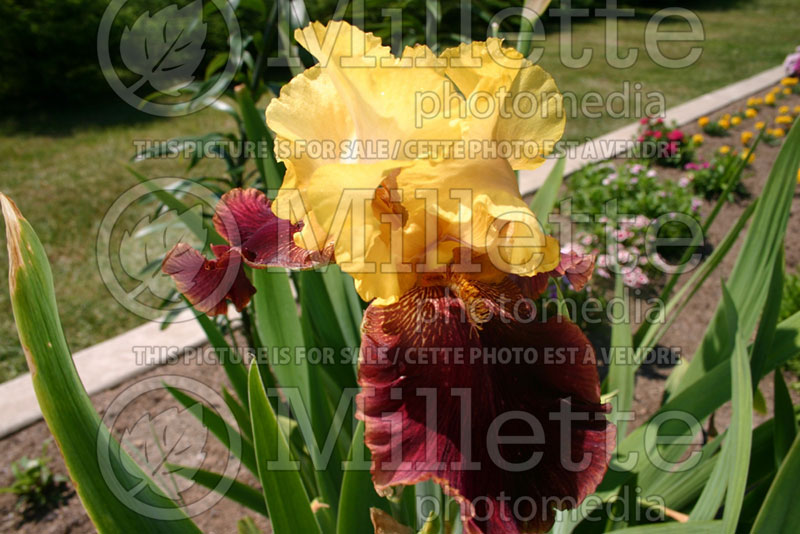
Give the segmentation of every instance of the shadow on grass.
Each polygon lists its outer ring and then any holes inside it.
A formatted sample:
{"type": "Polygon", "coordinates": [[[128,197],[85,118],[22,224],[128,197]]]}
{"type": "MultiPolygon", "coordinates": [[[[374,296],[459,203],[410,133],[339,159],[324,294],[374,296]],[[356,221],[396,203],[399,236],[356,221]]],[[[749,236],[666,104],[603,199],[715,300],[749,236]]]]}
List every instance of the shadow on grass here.
{"type": "Polygon", "coordinates": [[[123,125],[136,125],[164,119],[138,110],[113,95],[91,103],[67,105],[62,107],[55,105],[49,105],[23,111],[9,112],[0,121],[0,135],[13,135],[21,133],[62,137],[73,135],[75,131],[90,128],[102,128],[123,125]]]}

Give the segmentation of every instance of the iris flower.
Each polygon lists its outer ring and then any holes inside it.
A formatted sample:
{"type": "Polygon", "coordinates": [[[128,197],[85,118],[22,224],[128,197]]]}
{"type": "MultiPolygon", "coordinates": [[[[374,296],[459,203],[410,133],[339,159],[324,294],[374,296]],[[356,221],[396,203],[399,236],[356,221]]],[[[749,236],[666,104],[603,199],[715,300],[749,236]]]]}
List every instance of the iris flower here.
{"type": "Polygon", "coordinates": [[[228,300],[241,310],[254,292],[243,266],[306,269],[334,262],[354,278],[358,294],[370,304],[364,315],[358,378],[357,417],[365,422],[365,440],[372,453],[372,479],[379,492],[432,479],[460,503],[466,532],[499,534],[546,531],[554,522],[555,510],[576,507],[604,476],[615,432],[605,418],[593,349],[581,330],[564,317],[538,318],[533,300],[545,291],[550,277],[563,276],[578,290],[588,281],[595,260],[572,252],[561,253],[557,240],[545,233],[521,196],[514,171],[538,167],[563,133],[562,99],[551,76],[496,39],[462,45],[437,55],[425,46],[407,47],[398,58],[379,39],[343,22],[311,25],[296,32],[297,41],[320,62],[291,80],[267,107],[267,123],[276,136],[276,155],[287,166],[283,185],[273,202],[257,189],[233,190],[221,198],[213,223],[229,245],[213,247],[214,259],[207,259],[186,244],[177,244],[162,265],[196,309],[209,314],[225,313],[228,300]],[[519,140],[525,142],[525,151],[502,151],[519,140]],[[479,152],[457,152],[470,145],[479,152]]]}

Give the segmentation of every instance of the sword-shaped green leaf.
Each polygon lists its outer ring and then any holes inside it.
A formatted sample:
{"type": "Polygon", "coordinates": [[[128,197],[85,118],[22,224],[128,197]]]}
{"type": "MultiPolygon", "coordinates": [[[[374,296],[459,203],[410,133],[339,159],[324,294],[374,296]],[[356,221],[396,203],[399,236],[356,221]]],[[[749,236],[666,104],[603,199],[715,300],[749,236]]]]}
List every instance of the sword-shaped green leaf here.
{"type": "Polygon", "coordinates": [[[77,374],[59,319],[51,270],[43,247],[33,229],[10,199],[0,193],[0,202],[5,220],[10,269],[9,274],[10,294],[20,340],[26,354],[35,392],[45,420],[58,445],[77,492],[92,522],[101,534],[123,534],[131,532],[200,534],[199,530],[178,505],[163,494],[113,437],[96,412],[77,374]],[[146,508],[159,514],[142,515],[137,509],[146,508]],[[100,451],[108,463],[98,461],[100,451]]]}

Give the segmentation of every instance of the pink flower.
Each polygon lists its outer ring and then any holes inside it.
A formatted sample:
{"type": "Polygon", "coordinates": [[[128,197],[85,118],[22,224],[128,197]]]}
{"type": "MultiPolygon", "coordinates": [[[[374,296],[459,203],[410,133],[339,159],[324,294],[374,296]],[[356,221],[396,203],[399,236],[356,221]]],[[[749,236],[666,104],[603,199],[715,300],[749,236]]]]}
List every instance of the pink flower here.
{"type": "Polygon", "coordinates": [[[668,139],[672,141],[678,141],[683,140],[684,136],[683,132],[678,129],[677,129],[670,131],[667,136],[668,139]]]}
{"type": "Polygon", "coordinates": [[[673,155],[678,151],[679,143],[676,141],[670,141],[667,146],[667,151],[668,155],[673,155]]]}
{"type": "Polygon", "coordinates": [[[583,289],[590,279],[595,266],[595,258],[591,255],[582,254],[583,248],[571,243],[571,250],[563,251],[562,249],[560,265],[555,269],[558,274],[565,276],[576,291],[583,289]]]}
{"type": "Polygon", "coordinates": [[[798,46],[795,52],[787,56],[785,60],[783,65],[786,76],[795,76],[800,75],[800,46],[798,46]]]}

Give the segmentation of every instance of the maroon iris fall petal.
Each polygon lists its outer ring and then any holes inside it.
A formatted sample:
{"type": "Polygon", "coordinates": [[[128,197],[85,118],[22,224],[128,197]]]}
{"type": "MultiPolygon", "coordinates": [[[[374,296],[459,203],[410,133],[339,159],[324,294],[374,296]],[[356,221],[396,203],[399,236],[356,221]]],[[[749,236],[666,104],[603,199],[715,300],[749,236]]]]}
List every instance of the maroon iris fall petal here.
{"type": "Polygon", "coordinates": [[[192,304],[198,311],[211,315],[225,314],[228,299],[241,311],[256,291],[244,273],[241,256],[228,246],[213,246],[216,260],[208,260],[188,244],[179,243],[167,254],[162,265],[162,271],[173,277],[177,288],[192,304]]]}
{"type": "Polygon", "coordinates": [[[214,220],[215,229],[234,247],[239,247],[247,264],[256,268],[275,266],[296,269],[307,269],[327,262],[330,258],[319,252],[303,249],[295,244],[293,236],[303,228],[303,222],[292,223],[288,220],[279,218],[273,213],[270,202],[264,193],[256,189],[234,189],[225,194],[217,205],[214,220]]]}
{"type": "Polygon", "coordinates": [[[366,442],[373,456],[373,480],[378,489],[432,478],[460,501],[468,533],[501,534],[546,531],[553,524],[555,509],[573,508],[597,487],[603,476],[613,447],[614,427],[605,420],[606,407],[600,403],[600,390],[593,349],[577,326],[557,317],[545,322],[522,320],[512,308],[522,295],[512,282],[494,287],[472,283],[473,294],[491,295],[487,302],[500,302],[499,293],[507,295],[504,308],[482,306],[470,298],[462,299],[443,286],[415,288],[390,307],[370,306],[365,315],[359,376],[358,417],[366,422],[366,442]],[[479,310],[477,322],[470,308],[479,310]]]}
{"type": "Polygon", "coordinates": [[[321,252],[305,250],[294,243],[293,235],[302,229],[302,223],[293,224],[287,220],[278,218],[272,211],[269,199],[262,192],[255,189],[234,189],[223,195],[219,202],[213,219],[216,230],[230,245],[212,245],[216,259],[209,260],[185,243],[178,243],[167,255],[162,265],[162,271],[173,277],[179,291],[184,294],[197,310],[210,315],[225,314],[228,299],[240,310],[246,306],[255,290],[247,278],[243,268],[244,263],[254,268],[281,267],[296,269],[307,269],[326,263],[330,259],[332,246],[321,252]]]}

